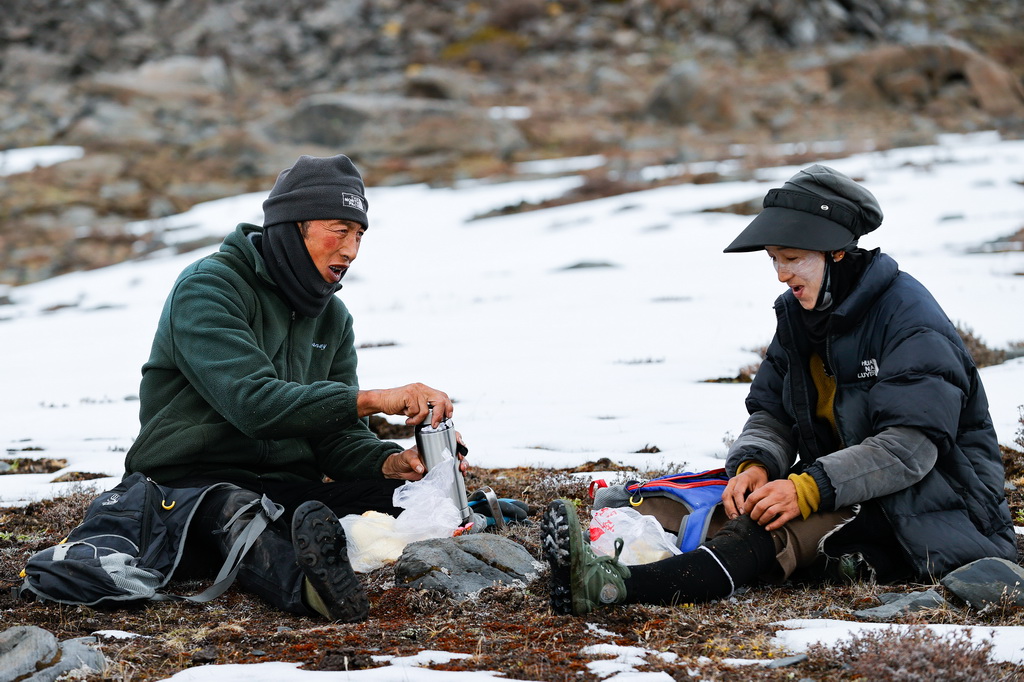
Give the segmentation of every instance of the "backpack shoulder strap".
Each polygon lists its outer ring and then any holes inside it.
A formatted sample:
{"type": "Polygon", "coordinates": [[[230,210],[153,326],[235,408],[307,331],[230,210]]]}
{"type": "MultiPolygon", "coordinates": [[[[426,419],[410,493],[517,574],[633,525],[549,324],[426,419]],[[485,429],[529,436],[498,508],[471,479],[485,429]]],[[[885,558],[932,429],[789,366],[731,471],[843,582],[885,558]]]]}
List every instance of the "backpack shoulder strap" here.
{"type": "Polygon", "coordinates": [[[257,539],[269,524],[281,516],[284,510],[282,505],[273,502],[264,494],[261,499],[253,501],[239,509],[225,525],[222,530],[226,531],[237,523],[243,515],[256,507],[258,511],[248,522],[231,547],[212,585],[197,595],[181,595],[157,592],[151,599],[155,601],[179,601],[184,600],[200,603],[208,602],[224,593],[235,580],[242,561],[257,539]]]}

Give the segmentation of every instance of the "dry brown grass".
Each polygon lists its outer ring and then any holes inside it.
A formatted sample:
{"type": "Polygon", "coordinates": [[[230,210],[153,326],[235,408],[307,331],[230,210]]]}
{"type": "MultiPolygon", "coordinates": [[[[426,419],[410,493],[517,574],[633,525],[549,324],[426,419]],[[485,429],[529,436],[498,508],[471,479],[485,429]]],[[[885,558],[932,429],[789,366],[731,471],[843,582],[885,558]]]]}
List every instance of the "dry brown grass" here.
{"type": "MultiPolygon", "coordinates": [[[[598,680],[587,664],[600,656],[580,652],[595,643],[611,643],[676,654],[672,663],[651,656],[643,671],[663,670],[677,680],[690,679],[690,670],[709,680],[851,680],[885,667],[886,650],[890,659],[902,656],[889,640],[867,640],[841,648],[818,648],[804,661],[778,669],[729,665],[725,660],[780,658],[789,654],[772,645],[779,621],[796,618],[830,618],[854,621],[853,611],[876,605],[881,592],[924,590],[924,584],[887,586],[865,583],[845,585],[789,584],[780,587],[754,586],[715,603],[681,607],[628,606],[599,611],[585,618],[552,615],[548,607],[546,571],[526,587],[495,587],[484,590],[474,599],[460,603],[440,593],[396,587],[389,566],[363,576],[371,602],[371,618],[363,624],[342,625],[281,613],[236,588],[209,604],[161,603],[111,610],[13,601],[9,593],[28,555],[60,540],[76,523],[96,491],[84,486],[71,496],[0,511],[0,582],[4,588],[0,603],[4,625],[33,624],[66,638],[88,635],[98,630],[124,630],[141,636],[131,640],[104,640],[103,650],[109,662],[108,671],[89,680],[158,680],[195,665],[293,660],[309,670],[338,670],[380,666],[372,656],[408,656],[427,649],[467,653],[472,657],[429,666],[438,670],[496,670],[510,679],[551,680],[598,680]],[[873,656],[865,667],[842,667],[866,652],[873,656]]],[[[468,486],[491,485],[502,495],[527,500],[537,521],[542,506],[555,496],[581,499],[583,519],[588,515],[586,487],[570,470],[519,469],[473,469],[468,486]]],[[[955,664],[989,679],[1024,679],[1024,666],[986,664],[979,650],[917,634],[910,641],[931,652],[928,665],[955,664]]],[[[902,623],[946,623],[981,626],[1024,625],[1022,610],[1007,607],[982,614],[958,605],[900,619],[902,623]]],[[[512,527],[503,532],[540,559],[539,529],[536,525],[512,527]]],[[[1024,472],[1024,452],[1007,450],[1008,472],[1024,472]]],[[[172,583],[172,589],[190,594],[206,586],[202,582],[172,583]]],[[[589,463],[578,469],[599,470],[623,468],[608,460],[589,463]]],[[[1024,510],[1021,492],[1010,491],[1012,512],[1024,510]]],[[[680,467],[666,463],[666,470],[643,472],[652,477],[680,467]]]]}

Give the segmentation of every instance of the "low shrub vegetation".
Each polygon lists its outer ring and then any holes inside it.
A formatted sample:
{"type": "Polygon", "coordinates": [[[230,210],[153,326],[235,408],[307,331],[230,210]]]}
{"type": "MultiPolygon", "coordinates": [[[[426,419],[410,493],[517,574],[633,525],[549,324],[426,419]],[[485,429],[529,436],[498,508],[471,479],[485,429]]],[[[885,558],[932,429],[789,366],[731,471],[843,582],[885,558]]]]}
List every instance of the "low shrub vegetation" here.
{"type": "MultiPolygon", "coordinates": [[[[69,495],[0,511],[0,610],[7,625],[39,625],[63,639],[120,629],[140,636],[132,639],[103,640],[102,649],[109,663],[106,673],[85,680],[158,680],[195,665],[291,660],[307,670],[350,670],[388,665],[374,656],[410,656],[427,649],[471,654],[466,658],[429,666],[437,670],[497,671],[508,679],[593,681],[601,679],[587,664],[603,656],[584,649],[598,643],[637,647],[677,655],[672,662],[652,655],[638,671],[664,671],[674,679],[741,680],[895,680],[1024,679],[1024,667],[990,662],[987,648],[961,639],[939,641],[922,628],[905,637],[894,634],[866,635],[834,647],[813,647],[804,660],[779,668],[732,664],[731,659],[779,659],[791,654],[772,643],[782,620],[801,618],[857,619],[852,612],[880,604],[879,594],[923,590],[923,585],[834,584],[802,583],[744,588],[728,599],[696,606],[662,607],[634,605],[598,611],[584,618],[552,615],[548,605],[548,578],[542,562],[536,579],[526,585],[491,587],[461,603],[442,593],[397,587],[389,565],[362,576],[372,605],[369,621],[345,626],[282,613],[235,587],[209,604],[162,602],[117,609],[102,609],[18,601],[10,594],[29,555],[58,542],[77,524],[97,490],[84,482],[69,495]]],[[[521,499],[530,504],[532,524],[509,527],[501,532],[541,559],[538,523],[543,507],[556,496],[577,500],[582,519],[590,519],[589,480],[579,472],[606,472],[609,484],[638,477],[628,463],[602,459],[574,469],[471,469],[467,487],[491,486],[500,496],[521,499]]],[[[942,623],[986,627],[1024,624],[1020,609],[1008,608],[982,613],[959,604],[899,619],[901,624],[942,623]]],[[[1007,470],[1024,475],[1024,450],[1006,449],[1007,470]]],[[[666,462],[639,475],[646,478],[688,469],[686,463],[666,462]]],[[[190,595],[208,586],[204,581],[175,581],[169,589],[190,595]]],[[[1024,511],[1020,490],[1008,491],[1012,513],[1024,511]]],[[[930,586],[951,599],[940,585],[930,586]]]]}

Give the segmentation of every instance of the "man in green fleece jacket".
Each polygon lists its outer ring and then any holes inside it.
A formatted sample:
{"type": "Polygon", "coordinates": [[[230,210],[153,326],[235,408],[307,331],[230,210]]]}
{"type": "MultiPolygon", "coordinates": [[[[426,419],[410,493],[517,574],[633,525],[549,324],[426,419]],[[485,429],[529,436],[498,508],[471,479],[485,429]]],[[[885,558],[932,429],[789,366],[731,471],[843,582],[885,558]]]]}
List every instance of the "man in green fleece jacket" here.
{"type": "Polygon", "coordinates": [[[304,156],[280,175],[264,204],[264,227],[241,223],[224,241],[219,251],[188,266],[177,279],[165,304],[140,385],[141,432],[126,456],[126,473],[142,472],[161,483],[182,488],[227,481],[239,488],[213,492],[201,507],[186,558],[224,557],[235,538],[217,532],[244,504],[264,494],[285,508],[284,517],[261,536],[242,564],[238,583],[288,612],[320,614],[332,620],[357,621],[367,617],[367,598],[348,563],[344,534],[336,517],[370,510],[398,514],[391,501],[395,488],[426,473],[417,451],[381,440],[369,430],[366,418],[374,413],[405,415],[407,424],[419,424],[430,416],[433,427],[453,414],[452,403],[446,393],[418,383],[391,389],[363,390],[358,386],[352,315],[336,294],[368,227],[366,199],[361,175],[347,156],[325,158],[304,156]]]}

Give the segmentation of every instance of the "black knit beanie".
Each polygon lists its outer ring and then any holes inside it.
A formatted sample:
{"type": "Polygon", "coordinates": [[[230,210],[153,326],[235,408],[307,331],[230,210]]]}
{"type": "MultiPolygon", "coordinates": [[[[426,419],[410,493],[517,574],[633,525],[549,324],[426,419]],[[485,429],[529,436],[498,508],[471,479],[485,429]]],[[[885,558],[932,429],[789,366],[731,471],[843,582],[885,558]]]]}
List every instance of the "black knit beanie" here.
{"type": "Polygon", "coordinates": [[[368,208],[363,181],[359,172],[347,156],[341,155],[325,158],[302,155],[292,167],[281,172],[267,199],[263,202],[264,226],[288,222],[298,222],[310,220],[351,220],[368,228],[367,212],[368,208]]]}

